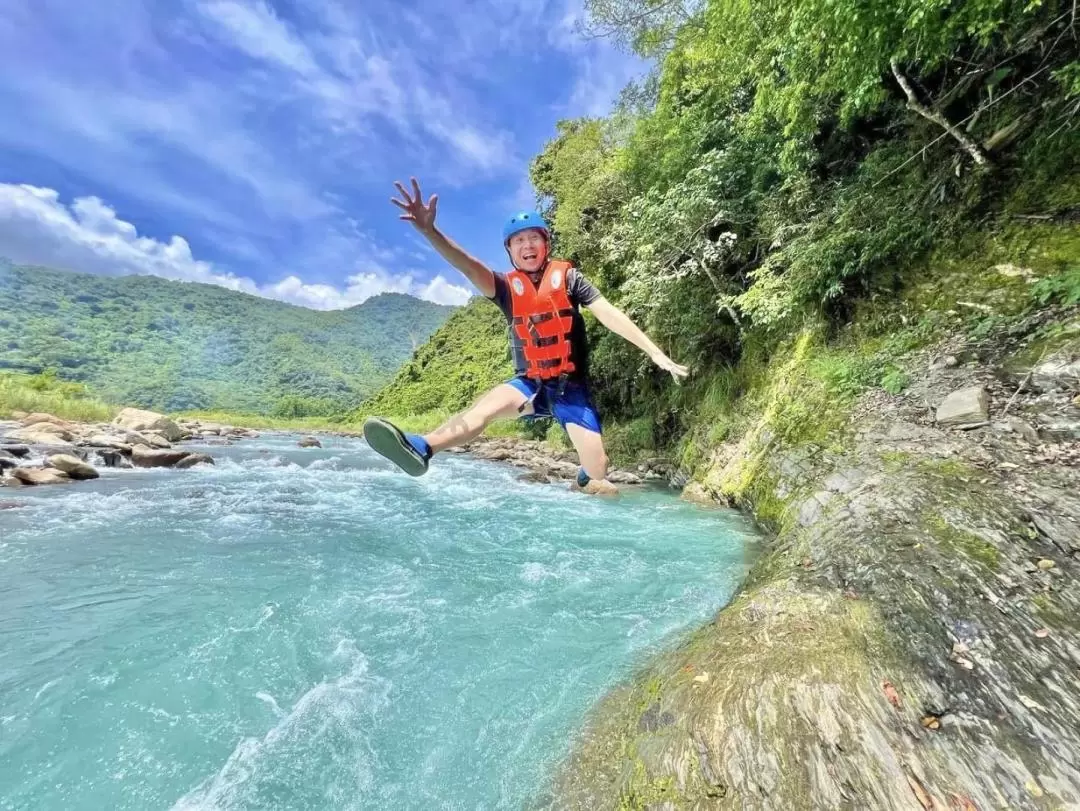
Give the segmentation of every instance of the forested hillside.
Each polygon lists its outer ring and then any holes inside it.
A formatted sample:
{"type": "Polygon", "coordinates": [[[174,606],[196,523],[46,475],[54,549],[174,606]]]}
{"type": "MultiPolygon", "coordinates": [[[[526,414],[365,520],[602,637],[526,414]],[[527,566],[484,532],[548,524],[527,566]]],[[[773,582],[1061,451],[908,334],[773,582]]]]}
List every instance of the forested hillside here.
{"type": "Polygon", "coordinates": [[[60,378],[86,383],[95,394],[109,401],[167,410],[212,409],[302,417],[346,412],[382,385],[455,309],[399,294],[382,294],[344,311],[315,311],[210,285],[171,281],[151,276],[108,277],[2,263],[0,267],[0,369],[37,372],[54,368],[60,378]]]}
{"type": "MultiPolygon", "coordinates": [[[[684,439],[745,389],[772,352],[808,321],[819,326],[823,340],[835,340],[859,309],[938,277],[947,262],[970,261],[972,270],[937,302],[921,302],[928,314],[913,342],[928,342],[941,333],[956,297],[997,283],[978,265],[1003,261],[1032,247],[1028,227],[1074,224],[1080,207],[1077,173],[1080,73],[1075,8],[1066,2],[810,2],[750,4],[718,0],[697,4],[591,0],[593,33],[618,37],[643,55],[656,58],[657,69],[649,79],[627,90],[611,117],[565,121],[531,166],[531,178],[556,232],[556,253],[573,259],[613,302],[625,309],[672,357],[696,370],[688,386],[676,387],[631,345],[597,327],[591,368],[604,414],[650,428],[650,445],[665,446],[684,439]]],[[[1057,240],[1053,250],[1032,252],[1044,299],[1077,295],[1079,272],[1066,229],[1042,230],[1040,238],[1057,240]]],[[[885,359],[842,373],[847,391],[878,385],[890,369],[885,359]]],[[[432,380],[431,397],[415,395],[426,407],[437,400],[435,378],[414,367],[413,392],[432,380]]],[[[873,328],[883,333],[905,326],[894,313],[873,328]]],[[[983,309],[958,310],[973,321],[986,317],[983,309]]]]}
{"type": "Polygon", "coordinates": [[[415,416],[445,411],[455,411],[466,407],[474,396],[511,377],[513,372],[508,350],[506,321],[494,303],[481,297],[474,297],[467,305],[456,311],[400,369],[394,379],[373,397],[362,403],[363,413],[415,416]]]}

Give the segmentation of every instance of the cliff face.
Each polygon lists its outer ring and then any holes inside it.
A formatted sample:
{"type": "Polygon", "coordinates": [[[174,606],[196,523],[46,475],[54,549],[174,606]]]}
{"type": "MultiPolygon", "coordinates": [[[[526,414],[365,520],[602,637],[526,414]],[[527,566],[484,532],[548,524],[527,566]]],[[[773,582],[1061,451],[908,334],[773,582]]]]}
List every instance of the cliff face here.
{"type": "Polygon", "coordinates": [[[814,351],[807,333],[774,358],[760,412],[737,441],[714,446],[686,495],[738,502],[777,532],[740,593],[721,614],[604,701],[554,781],[551,808],[969,809],[1080,808],[1080,561],[1080,310],[1047,308],[975,337],[952,337],[906,355],[896,369],[910,380],[904,392],[866,391],[838,416],[822,401],[807,407],[797,376],[814,351]]]}

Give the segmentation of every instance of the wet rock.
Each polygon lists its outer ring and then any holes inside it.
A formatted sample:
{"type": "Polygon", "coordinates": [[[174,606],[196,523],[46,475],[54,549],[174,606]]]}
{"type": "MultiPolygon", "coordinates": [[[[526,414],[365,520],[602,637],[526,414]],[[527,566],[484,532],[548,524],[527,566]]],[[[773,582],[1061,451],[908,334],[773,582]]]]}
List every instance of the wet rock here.
{"type": "Polygon", "coordinates": [[[41,429],[40,426],[50,424],[40,423],[30,428],[18,429],[7,434],[5,438],[21,443],[33,445],[68,446],[72,444],[68,441],[72,435],[60,428],[61,434],[54,430],[41,429]]]}
{"type": "Polygon", "coordinates": [[[171,449],[170,450],[150,448],[144,445],[135,445],[132,451],[131,461],[137,467],[172,467],[191,453],[187,451],[171,449]]]}
{"type": "Polygon", "coordinates": [[[160,432],[170,442],[180,441],[184,433],[175,422],[163,414],[145,410],[130,408],[124,408],[113,421],[114,425],[136,432],[153,431],[160,432]]]}
{"type": "Polygon", "coordinates": [[[7,470],[12,469],[19,466],[18,461],[13,457],[4,454],[0,454],[0,474],[7,470]]]}
{"type": "Polygon", "coordinates": [[[13,456],[19,458],[28,456],[30,452],[30,448],[26,445],[18,444],[0,444],[0,449],[13,456]]]}
{"type": "Polygon", "coordinates": [[[130,443],[119,437],[105,434],[93,434],[89,438],[82,440],[81,444],[95,448],[106,448],[123,451],[130,452],[132,447],[130,443]]]}
{"type": "Polygon", "coordinates": [[[313,436],[306,436],[298,441],[297,445],[301,448],[322,448],[321,440],[313,436]]]}
{"type": "Polygon", "coordinates": [[[22,508],[28,506],[27,503],[23,502],[7,500],[0,500],[0,511],[5,510],[22,508]]]}
{"type": "Polygon", "coordinates": [[[1080,358],[1058,357],[1046,361],[1038,365],[1031,370],[1031,384],[1041,392],[1060,391],[1075,391],[1080,388],[1080,358]]]}
{"type": "Polygon", "coordinates": [[[130,451],[126,455],[123,451],[110,449],[102,449],[95,452],[102,465],[109,468],[126,469],[133,467],[129,459],[130,451]]]}
{"type": "MultiPolygon", "coordinates": [[[[642,483],[642,478],[633,473],[617,470],[611,470],[607,475],[608,481],[617,484],[638,485],[642,483]]],[[[576,476],[576,467],[574,474],[576,476]]]]}
{"type": "Polygon", "coordinates": [[[73,479],[80,480],[86,480],[98,478],[100,474],[95,468],[77,457],[67,454],[57,454],[48,457],[46,461],[49,466],[65,473],[73,479]]]}
{"type": "Polygon", "coordinates": [[[60,470],[49,468],[39,468],[19,467],[12,470],[12,476],[21,483],[27,485],[40,485],[71,482],[71,478],[60,470]]]}
{"type": "Polygon", "coordinates": [[[1049,442],[1068,442],[1080,440],[1080,421],[1062,420],[1049,423],[1038,430],[1038,437],[1049,442]]]}
{"type": "Polygon", "coordinates": [[[143,432],[141,435],[145,444],[153,448],[164,449],[172,448],[172,443],[166,437],[159,433],[151,432],[143,432]]]}
{"type": "Polygon", "coordinates": [[[954,426],[986,423],[989,415],[989,398],[985,389],[979,386],[957,390],[949,394],[937,409],[936,420],[939,425],[950,425],[954,426]]]}
{"type": "Polygon", "coordinates": [[[178,469],[186,469],[197,465],[204,464],[214,465],[214,459],[210,455],[201,453],[190,453],[174,465],[178,469]]]}

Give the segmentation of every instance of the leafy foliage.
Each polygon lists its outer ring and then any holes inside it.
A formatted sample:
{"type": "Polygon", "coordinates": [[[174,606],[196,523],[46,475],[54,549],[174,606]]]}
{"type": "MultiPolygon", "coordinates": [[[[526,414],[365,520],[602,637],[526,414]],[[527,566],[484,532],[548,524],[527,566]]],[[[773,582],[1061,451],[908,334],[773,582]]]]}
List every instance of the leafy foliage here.
{"type": "Polygon", "coordinates": [[[34,373],[52,368],[64,379],[87,384],[108,401],[173,411],[210,408],[293,417],[320,416],[349,409],[388,380],[412,351],[446,319],[453,309],[397,294],[382,294],[348,310],[318,312],[209,285],[170,281],[150,276],[106,277],[0,263],[0,367],[34,373]]]}
{"type": "Polygon", "coordinates": [[[9,417],[15,411],[30,413],[49,413],[64,419],[83,421],[109,421],[116,414],[116,408],[93,397],[84,385],[60,380],[53,371],[35,375],[0,372],[0,417],[9,417]]]}
{"type": "MultiPolygon", "coordinates": [[[[533,165],[532,179],[554,219],[558,245],[667,351],[709,380],[714,370],[741,361],[749,342],[775,346],[810,317],[843,325],[861,298],[891,285],[898,267],[1004,211],[1069,214],[1080,202],[1076,194],[1077,104],[1071,100],[1078,41],[1068,30],[1071,5],[1059,2],[880,0],[805,0],[748,4],[742,0],[711,0],[698,4],[615,0],[590,4],[600,21],[629,44],[665,41],[675,13],[683,19],[664,54],[655,104],[650,110],[624,104],[608,119],[564,122],[533,165]],[[992,158],[990,170],[973,168],[969,151],[940,124],[940,119],[958,126],[992,158]],[[897,76],[914,88],[917,115],[897,76]]],[[[678,393],[617,338],[598,331],[592,367],[608,412],[629,420],[650,413],[660,435],[677,431],[709,386],[690,386],[678,393]]],[[[856,371],[853,386],[880,385],[898,392],[907,382],[883,362],[856,371]]],[[[1065,295],[1044,285],[1044,297],[1065,295]]]]}
{"type": "Polygon", "coordinates": [[[482,298],[475,298],[450,317],[398,372],[392,381],[376,395],[363,403],[361,409],[363,413],[393,416],[407,416],[438,412],[446,416],[469,405],[476,396],[511,377],[513,372],[509,354],[506,321],[494,303],[482,298]]]}

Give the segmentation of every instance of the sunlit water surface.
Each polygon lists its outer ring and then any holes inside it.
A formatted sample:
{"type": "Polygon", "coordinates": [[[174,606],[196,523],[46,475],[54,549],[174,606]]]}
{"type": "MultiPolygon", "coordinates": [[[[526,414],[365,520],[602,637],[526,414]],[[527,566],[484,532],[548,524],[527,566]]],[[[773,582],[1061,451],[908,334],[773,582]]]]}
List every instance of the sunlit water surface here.
{"type": "Polygon", "coordinates": [[[0,498],[28,503],[0,515],[0,807],[23,809],[515,809],[539,793],[595,701],[655,651],[710,616],[729,598],[743,574],[752,531],[737,514],[693,507],[658,489],[607,501],[517,481],[518,470],[457,456],[439,457],[428,476],[412,480],[375,455],[360,440],[326,439],[324,450],[297,449],[295,436],[270,435],[230,447],[213,447],[217,467],[179,471],[110,471],[94,483],[0,490],[0,498]]]}

